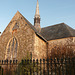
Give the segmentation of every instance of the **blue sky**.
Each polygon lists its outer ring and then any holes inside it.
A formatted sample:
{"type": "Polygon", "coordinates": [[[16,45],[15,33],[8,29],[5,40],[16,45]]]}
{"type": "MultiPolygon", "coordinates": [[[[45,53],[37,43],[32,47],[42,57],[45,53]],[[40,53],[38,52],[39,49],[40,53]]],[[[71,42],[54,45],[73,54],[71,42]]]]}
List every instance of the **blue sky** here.
{"type": "MultiPolygon", "coordinates": [[[[75,0],[39,0],[39,7],[41,19],[41,27],[52,26],[50,25],[58,24],[63,22],[70,26],[71,27],[75,29],[75,0]]],[[[33,24],[34,24],[34,18],[36,7],[37,0],[0,0],[0,30],[2,33],[10,21],[17,11],[17,10],[26,18],[33,24]]]]}

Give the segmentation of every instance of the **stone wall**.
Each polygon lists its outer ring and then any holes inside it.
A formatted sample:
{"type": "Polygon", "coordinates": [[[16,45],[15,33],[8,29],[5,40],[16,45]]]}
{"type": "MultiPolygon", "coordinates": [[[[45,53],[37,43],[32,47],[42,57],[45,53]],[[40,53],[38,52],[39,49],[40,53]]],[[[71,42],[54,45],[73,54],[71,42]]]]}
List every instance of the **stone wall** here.
{"type": "Polygon", "coordinates": [[[34,35],[35,39],[34,37],[34,47],[33,58],[34,58],[37,59],[35,58],[42,59],[47,57],[47,46],[46,42],[41,39],[36,35],[34,35]]]}
{"type": "Polygon", "coordinates": [[[26,22],[22,16],[18,11],[16,14],[10,22],[2,34],[0,38],[0,59],[5,59],[6,55],[7,44],[8,44],[11,39],[11,38],[15,37],[17,40],[18,47],[17,48],[17,59],[20,60],[26,56],[28,50],[30,52],[34,50],[34,46],[33,48],[34,42],[34,32],[31,28],[26,22]],[[13,28],[16,23],[19,27],[19,28],[15,29],[17,30],[13,32],[12,28],[13,28]]]}
{"type": "MultiPolygon", "coordinates": [[[[22,15],[18,12],[17,12],[8,25],[2,34],[0,38],[0,60],[5,59],[6,59],[8,54],[9,54],[10,57],[11,54],[11,52],[7,54],[8,49],[10,48],[11,51],[12,49],[12,47],[18,47],[16,48],[17,52],[16,57],[17,55],[16,59],[20,61],[26,57],[27,56],[27,52],[32,53],[32,58],[38,59],[37,58],[39,59],[48,57],[47,56],[47,45],[45,41],[44,41],[36,35],[34,31],[26,21],[22,15]],[[15,41],[14,42],[13,44],[13,39],[14,40],[17,40],[15,41]],[[13,46],[16,45],[18,46],[13,46]]],[[[13,55],[11,57],[14,58],[15,54],[15,52],[13,52],[13,55]]]]}
{"type": "Polygon", "coordinates": [[[75,54],[75,37],[73,37],[74,47],[73,45],[74,51],[75,54]]]}
{"type": "Polygon", "coordinates": [[[75,42],[75,37],[73,37],[73,42],[75,42]]]}

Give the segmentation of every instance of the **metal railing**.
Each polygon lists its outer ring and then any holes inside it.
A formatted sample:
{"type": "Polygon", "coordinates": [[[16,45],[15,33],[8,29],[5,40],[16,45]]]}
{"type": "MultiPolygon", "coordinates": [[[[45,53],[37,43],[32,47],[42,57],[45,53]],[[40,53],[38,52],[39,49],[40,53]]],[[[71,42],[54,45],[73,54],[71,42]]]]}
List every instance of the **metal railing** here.
{"type": "Polygon", "coordinates": [[[47,59],[43,59],[37,60],[39,59],[34,60],[36,59],[30,60],[26,59],[28,60],[23,60],[20,62],[19,62],[16,60],[9,60],[11,61],[7,60],[4,60],[0,61],[0,75],[75,75],[75,58],[66,58],[62,59],[64,58],[58,59],[60,58],[56,58],[52,59],[49,59],[45,60],[47,59]]]}

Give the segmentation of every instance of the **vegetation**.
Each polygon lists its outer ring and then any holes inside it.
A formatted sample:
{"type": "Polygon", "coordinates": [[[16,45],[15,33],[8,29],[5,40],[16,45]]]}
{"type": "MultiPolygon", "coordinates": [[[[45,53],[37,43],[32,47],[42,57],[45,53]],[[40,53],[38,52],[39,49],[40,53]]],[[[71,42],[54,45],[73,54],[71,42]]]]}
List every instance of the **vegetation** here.
{"type": "Polygon", "coordinates": [[[24,58],[26,59],[24,59],[19,63],[18,67],[18,71],[19,75],[25,75],[23,74],[28,75],[26,74],[30,75],[30,72],[32,74],[38,71],[36,69],[38,68],[39,69],[38,65],[37,67],[38,59],[36,63],[35,61],[36,60],[32,61],[31,56],[29,53],[30,52],[27,52],[27,56],[24,58]]]}
{"type": "MultiPolygon", "coordinates": [[[[57,75],[60,73],[60,75],[62,75],[64,72],[64,74],[73,75],[74,75],[74,69],[75,63],[74,64],[75,60],[75,40],[74,42],[72,38],[69,38],[69,40],[68,38],[64,44],[60,42],[60,44],[59,45],[52,43],[54,44],[50,44],[52,45],[51,54],[48,54],[48,57],[51,58],[52,58],[52,63],[60,63],[58,64],[53,64],[52,66],[52,70],[55,71],[56,70],[57,75]],[[63,64],[64,63],[66,64],[63,64]],[[55,67],[56,67],[56,68],[55,69],[55,67]],[[72,73],[73,73],[73,74],[72,74],[72,73]]],[[[51,68],[51,64],[50,67],[48,68],[51,68]]]]}
{"type": "Polygon", "coordinates": [[[71,58],[75,57],[75,41],[74,43],[72,38],[70,38],[66,40],[66,44],[65,42],[64,44],[60,42],[59,44],[54,44],[54,43],[50,45],[52,45],[51,54],[48,54],[48,57],[51,58],[56,58],[54,57],[59,58],[71,58]]]}
{"type": "Polygon", "coordinates": [[[0,67],[0,75],[1,73],[1,65],[0,67]]]}

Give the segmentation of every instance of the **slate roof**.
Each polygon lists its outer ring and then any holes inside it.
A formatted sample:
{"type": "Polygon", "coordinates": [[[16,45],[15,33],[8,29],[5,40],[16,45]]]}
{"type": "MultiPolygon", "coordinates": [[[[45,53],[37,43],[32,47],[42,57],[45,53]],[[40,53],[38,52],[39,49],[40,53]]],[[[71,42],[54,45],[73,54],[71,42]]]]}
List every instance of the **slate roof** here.
{"type": "Polygon", "coordinates": [[[58,24],[46,27],[41,29],[41,33],[40,33],[47,41],[51,40],[64,38],[71,37],[75,37],[75,30],[70,27],[64,23],[59,23],[61,24],[58,24]]]}

